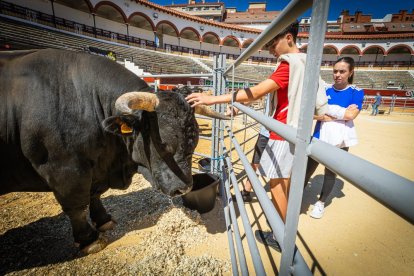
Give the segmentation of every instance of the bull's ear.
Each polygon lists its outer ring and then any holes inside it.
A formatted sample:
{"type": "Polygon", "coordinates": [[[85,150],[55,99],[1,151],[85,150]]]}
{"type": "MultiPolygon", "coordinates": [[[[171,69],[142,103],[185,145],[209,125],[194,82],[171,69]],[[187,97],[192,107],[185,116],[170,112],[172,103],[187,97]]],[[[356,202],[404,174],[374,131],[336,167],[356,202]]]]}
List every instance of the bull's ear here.
{"type": "Polygon", "coordinates": [[[138,119],[133,117],[135,116],[129,115],[123,115],[119,116],[113,116],[106,119],[102,122],[102,125],[105,131],[109,132],[116,135],[123,136],[129,136],[133,134],[134,133],[134,129],[135,121],[138,119]]]}

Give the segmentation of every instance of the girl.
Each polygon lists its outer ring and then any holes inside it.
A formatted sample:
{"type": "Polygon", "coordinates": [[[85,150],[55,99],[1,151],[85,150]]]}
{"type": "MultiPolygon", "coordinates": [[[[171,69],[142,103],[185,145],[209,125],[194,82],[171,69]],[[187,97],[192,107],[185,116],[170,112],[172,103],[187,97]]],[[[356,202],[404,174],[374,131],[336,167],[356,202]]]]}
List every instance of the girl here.
{"type": "MultiPolygon", "coordinates": [[[[327,114],[320,116],[314,116],[317,121],[313,137],[315,137],[323,141],[347,151],[349,147],[357,144],[357,138],[354,126],[353,121],[358,115],[362,107],[364,93],[362,89],[352,85],[354,74],[354,60],[350,57],[342,57],[335,62],[333,69],[333,74],[334,84],[327,87],[326,92],[328,99],[328,110],[327,114]]],[[[324,205],[327,198],[331,192],[335,183],[336,174],[325,167],[325,171],[323,185],[319,199],[314,206],[310,216],[314,218],[321,218],[324,213],[324,205]]],[[[319,163],[309,157],[305,180],[305,185],[308,183],[309,179],[316,169],[319,163]]]]}

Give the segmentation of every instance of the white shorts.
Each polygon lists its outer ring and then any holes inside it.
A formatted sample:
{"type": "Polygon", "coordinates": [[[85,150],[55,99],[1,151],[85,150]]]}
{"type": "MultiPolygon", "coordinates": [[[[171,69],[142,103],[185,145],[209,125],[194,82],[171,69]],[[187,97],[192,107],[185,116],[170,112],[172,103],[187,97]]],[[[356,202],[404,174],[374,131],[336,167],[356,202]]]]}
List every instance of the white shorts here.
{"type": "Polygon", "coordinates": [[[289,178],[291,173],[293,163],[294,151],[294,145],[284,140],[269,140],[265,149],[263,152],[257,172],[263,176],[270,178],[289,178]]]}

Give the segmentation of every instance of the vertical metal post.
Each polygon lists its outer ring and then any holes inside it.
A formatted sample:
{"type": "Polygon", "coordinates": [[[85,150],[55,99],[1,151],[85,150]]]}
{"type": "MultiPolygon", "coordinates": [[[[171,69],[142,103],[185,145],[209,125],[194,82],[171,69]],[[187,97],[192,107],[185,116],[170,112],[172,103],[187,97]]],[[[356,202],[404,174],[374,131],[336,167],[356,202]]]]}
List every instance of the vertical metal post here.
{"type": "Polygon", "coordinates": [[[52,17],[53,23],[55,28],[57,27],[56,24],[56,19],[55,15],[54,2],[56,0],[51,0],[52,14],[53,14],[52,17]]]}
{"type": "Polygon", "coordinates": [[[295,267],[293,262],[294,258],[296,237],[301,204],[304,186],[304,181],[307,163],[307,155],[306,150],[310,140],[314,110],[318,86],[319,75],[322,56],[322,52],[326,29],[326,25],[329,7],[329,0],[314,0],[312,9],[310,34],[309,43],[305,68],[306,73],[304,78],[303,89],[297,136],[290,188],[286,222],[281,262],[280,275],[287,275],[292,274],[303,275],[305,271],[300,271],[301,267],[295,267]]]}
{"type": "MultiPolygon", "coordinates": [[[[214,95],[224,94],[225,90],[225,83],[226,85],[224,74],[224,69],[226,65],[226,56],[222,54],[214,57],[213,72],[213,83],[214,95]]],[[[212,129],[211,152],[211,172],[216,174],[219,170],[219,163],[218,157],[220,156],[219,151],[220,122],[221,121],[217,119],[212,119],[212,129]]],[[[218,112],[222,111],[223,105],[219,106],[215,106],[215,110],[218,112]]],[[[223,131],[221,131],[221,136],[223,136],[223,131]]]]}
{"type": "Polygon", "coordinates": [[[229,210],[229,201],[227,193],[226,195],[225,187],[229,181],[229,178],[226,178],[226,180],[220,179],[220,191],[222,199],[223,204],[223,208],[225,219],[227,235],[228,240],[229,244],[230,255],[232,267],[233,275],[237,276],[238,275],[238,269],[237,260],[236,256],[234,243],[233,238],[233,233],[232,231],[229,210]]]}
{"type": "Polygon", "coordinates": [[[129,23],[125,23],[126,27],[127,37],[127,45],[130,45],[130,41],[129,30],[129,23]]]}
{"type": "Polygon", "coordinates": [[[394,111],[395,104],[396,100],[396,94],[393,94],[392,96],[389,112],[389,114],[394,111]]]}
{"type": "Polygon", "coordinates": [[[95,39],[97,37],[96,24],[96,17],[95,19],[96,15],[95,13],[92,13],[93,19],[93,23],[94,25],[93,30],[95,39]]]}

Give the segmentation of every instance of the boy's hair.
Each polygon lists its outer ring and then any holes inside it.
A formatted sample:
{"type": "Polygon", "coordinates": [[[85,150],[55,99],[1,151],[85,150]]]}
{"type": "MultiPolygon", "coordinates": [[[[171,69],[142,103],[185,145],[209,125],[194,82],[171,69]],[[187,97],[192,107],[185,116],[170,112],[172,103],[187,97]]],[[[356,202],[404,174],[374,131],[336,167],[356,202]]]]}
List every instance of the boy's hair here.
{"type": "Polygon", "coordinates": [[[268,47],[271,46],[275,40],[276,40],[284,36],[289,33],[290,34],[291,34],[295,43],[297,38],[299,27],[299,22],[300,21],[296,20],[294,22],[289,25],[277,35],[265,45],[268,47]]]}
{"type": "Polygon", "coordinates": [[[348,64],[349,66],[349,71],[353,73],[352,74],[348,79],[348,83],[350,84],[353,84],[354,72],[355,63],[353,58],[351,57],[341,57],[333,64],[335,65],[340,62],[344,62],[348,64]]]}

